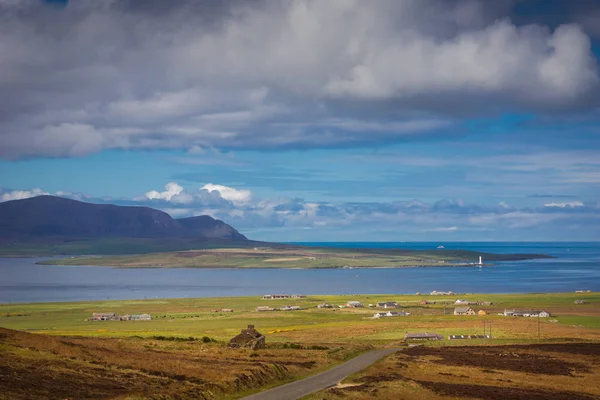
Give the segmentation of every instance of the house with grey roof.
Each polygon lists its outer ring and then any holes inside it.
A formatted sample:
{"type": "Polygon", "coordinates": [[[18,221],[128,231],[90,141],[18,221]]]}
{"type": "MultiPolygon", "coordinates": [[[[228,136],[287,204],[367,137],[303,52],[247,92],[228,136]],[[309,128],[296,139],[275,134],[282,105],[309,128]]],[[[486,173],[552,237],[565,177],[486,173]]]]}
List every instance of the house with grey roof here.
{"type": "Polygon", "coordinates": [[[382,308],[386,309],[393,308],[398,308],[398,304],[395,302],[390,301],[386,302],[378,302],[377,305],[378,308],[382,308]]]}
{"type": "Polygon", "coordinates": [[[475,315],[475,311],[470,307],[458,307],[454,309],[454,315],[475,315]]]}

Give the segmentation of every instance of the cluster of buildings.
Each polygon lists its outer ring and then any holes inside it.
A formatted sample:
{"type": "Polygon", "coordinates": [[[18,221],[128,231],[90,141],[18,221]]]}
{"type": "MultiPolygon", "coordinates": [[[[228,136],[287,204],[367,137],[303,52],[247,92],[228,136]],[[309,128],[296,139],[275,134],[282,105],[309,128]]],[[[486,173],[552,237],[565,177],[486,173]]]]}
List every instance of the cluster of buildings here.
{"type": "Polygon", "coordinates": [[[275,310],[284,311],[293,311],[300,310],[302,309],[298,306],[291,306],[287,305],[279,308],[275,308],[267,306],[260,306],[256,307],[256,311],[258,312],[277,311],[275,310]]]}
{"type": "Polygon", "coordinates": [[[544,318],[551,317],[551,314],[549,312],[541,310],[526,310],[528,311],[520,310],[506,310],[506,308],[502,314],[502,315],[506,316],[525,317],[535,317],[544,318]]]}
{"type": "Polygon", "coordinates": [[[466,306],[470,305],[485,306],[492,306],[493,304],[492,302],[486,301],[471,301],[460,299],[459,299],[454,302],[454,305],[459,305],[466,306]]]}
{"type": "Polygon", "coordinates": [[[348,301],[345,305],[345,307],[350,308],[364,308],[364,306],[361,302],[357,301],[348,301]]]}
{"type": "Polygon", "coordinates": [[[492,335],[449,335],[447,340],[452,340],[471,339],[492,339],[492,335]]]}
{"type": "Polygon", "coordinates": [[[264,300],[268,300],[285,299],[303,299],[307,297],[304,295],[299,295],[295,294],[291,295],[285,294],[266,294],[262,296],[263,301],[264,300]]]}
{"type": "Polygon", "coordinates": [[[390,311],[386,312],[383,312],[375,313],[373,317],[374,318],[394,317],[408,316],[412,315],[410,313],[401,311],[390,311]]]}
{"type": "Polygon", "coordinates": [[[150,314],[134,314],[116,315],[116,313],[92,313],[92,317],[88,318],[88,321],[108,321],[106,320],[120,321],[151,320],[152,318],[150,314]]]}
{"type": "MultiPolygon", "coordinates": [[[[405,333],[405,340],[412,341],[440,340],[444,340],[444,336],[437,333],[433,333],[426,332],[422,333],[405,333]]],[[[478,339],[493,339],[492,335],[449,335],[447,340],[455,340],[478,339]]]]}
{"type": "MultiPolygon", "coordinates": [[[[436,296],[451,296],[455,295],[455,293],[451,291],[443,292],[434,290],[429,293],[429,295],[436,296]]],[[[422,295],[419,293],[417,293],[417,295],[422,295]]]]}

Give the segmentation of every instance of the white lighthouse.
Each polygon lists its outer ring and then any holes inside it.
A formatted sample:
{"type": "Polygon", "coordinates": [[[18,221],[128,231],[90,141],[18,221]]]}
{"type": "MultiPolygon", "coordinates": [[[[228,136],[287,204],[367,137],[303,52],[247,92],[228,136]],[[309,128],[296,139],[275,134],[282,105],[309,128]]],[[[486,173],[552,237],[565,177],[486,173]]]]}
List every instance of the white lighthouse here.
{"type": "Polygon", "coordinates": [[[482,256],[479,256],[479,260],[478,265],[481,265],[479,266],[483,265],[483,263],[482,256]]]}

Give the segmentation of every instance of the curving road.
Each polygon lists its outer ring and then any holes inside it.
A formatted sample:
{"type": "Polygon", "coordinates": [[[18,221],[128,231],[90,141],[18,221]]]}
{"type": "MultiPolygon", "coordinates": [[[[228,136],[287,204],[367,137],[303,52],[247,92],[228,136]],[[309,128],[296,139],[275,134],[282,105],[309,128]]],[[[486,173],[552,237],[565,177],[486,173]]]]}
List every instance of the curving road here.
{"type": "Polygon", "coordinates": [[[346,377],[362,370],[380,359],[393,353],[401,349],[381,349],[367,352],[331,369],[307,378],[287,384],[259,393],[246,397],[240,400],[294,400],[323,389],[333,386],[337,384],[346,377]]]}

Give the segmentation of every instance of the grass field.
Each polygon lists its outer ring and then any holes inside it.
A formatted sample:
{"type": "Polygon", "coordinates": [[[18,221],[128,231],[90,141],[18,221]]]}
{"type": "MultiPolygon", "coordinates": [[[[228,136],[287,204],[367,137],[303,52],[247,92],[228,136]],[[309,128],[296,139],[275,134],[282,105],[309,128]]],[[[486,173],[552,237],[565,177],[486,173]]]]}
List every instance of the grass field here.
{"type": "Polygon", "coordinates": [[[136,300],[60,303],[8,304],[0,305],[0,327],[58,335],[75,335],[105,337],[149,336],[156,335],[191,336],[210,336],[224,341],[247,324],[254,324],[265,332],[280,329],[279,333],[268,334],[269,339],[276,342],[294,341],[313,342],[325,340],[339,342],[357,341],[367,343],[402,339],[406,330],[437,330],[444,334],[476,333],[482,330],[482,320],[491,321],[497,338],[518,340],[537,335],[537,320],[530,318],[509,318],[495,315],[506,308],[545,309],[555,317],[541,320],[544,338],[599,338],[600,310],[600,293],[522,294],[513,295],[483,294],[459,295],[464,299],[474,301],[492,301],[492,306],[472,306],[477,311],[481,309],[487,312],[487,316],[454,316],[452,304],[459,296],[372,295],[338,296],[310,296],[305,299],[263,300],[259,297],[136,300]],[[344,305],[349,300],[359,300],[366,306],[381,301],[397,301],[411,316],[376,320],[369,318],[377,311],[369,308],[317,309],[317,304],[325,302],[338,305],[344,305]],[[114,312],[118,314],[151,313],[153,321],[114,321],[90,322],[86,320],[94,312],[114,312]],[[255,307],[265,305],[276,308],[286,305],[297,305],[304,309],[299,311],[256,312],[255,307]],[[575,305],[574,300],[583,298],[588,299],[589,304],[575,305]],[[424,306],[418,304],[423,298],[437,303],[424,306]],[[233,308],[233,313],[212,312],[223,308],[233,308]]]}
{"type": "MultiPolygon", "coordinates": [[[[263,300],[259,297],[172,299],[60,303],[0,304],[0,349],[0,392],[12,395],[1,399],[88,398],[151,399],[151,392],[163,395],[162,399],[201,399],[236,398],[246,393],[314,373],[344,360],[353,355],[374,347],[406,347],[404,336],[407,332],[435,332],[446,336],[456,334],[482,334],[484,320],[488,334],[491,322],[494,340],[446,340],[427,343],[428,347],[452,348],[466,346],[565,343],[600,343],[600,293],[559,293],[555,294],[488,295],[484,294],[459,295],[467,300],[493,302],[491,306],[472,306],[477,311],[483,309],[489,314],[482,316],[454,316],[452,303],[460,296],[372,295],[340,296],[310,296],[304,299],[263,300]],[[226,342],[250,323],[266,336],[267,350],[227,350],[226,342]],[[396,301],[412,316],[375,319],[371,318],[377,310],[367,306],[380,301],[396,301]],[[151,313],[152,321],[87,321],[93,312],[114,312],[118,314],[151,313]],[[506,308],[543,309],[552,313],[554,317],[541,319],[533,318],[505,317],[496,314],[506,308]],[[350,300],[358,300],[368,307],[363,308],[318,309],[317,305],[324,302],[341,306],[350,300]],[[277,307],[297,304],[303,310],[289,311],[255,312],[255,308],[262,305],[277,307]],[[587,304],[573,304],[576,299],[587,299],[587,304]],[[419,305],[423,298],[437,304],[419,305]],[[223,308],[234,308],[232,313],[215,311],[223,308]]],[[[396,356],[378,364],[361,376],[397,375],[402,377],[389,382],[376,380],[358,390],[338,388],[348,398],[372,398],[370,390],[377,389],[382,398],[395,398],[394,393],[410,394],[413,389],[425,394],[422,399],[448,398],[444,391],[432,383],[455,379],[450,375],[471,376],[475,367],[462,365],[455,367],[434,362],[441,355],[424,354],[402,361],[396,356]],[[399,362],[410,365],[411,375],[395,370],[399,362]],[[423,365],[431,365],[432,377],[425,379],[423,365]]],[[[482,373],[470,383],[480,385],[485,378],[501,378],[491,373],[482,373]]],[[[505,372],[502,378],[516,382],[524,372],[505,372]]],[[[320,393],[316,398],[335,399],[340,398],[338,391],[320,393]]],[[[545,389],[562,391],[568,379],[560,377],[561,383],[545,389]]],[[[528,386],[539,388],[530,376],[528,386]]],[[[454,387],[445,391],[471,390],[454,387]]],[[[515,386],[495,381],[494,385],[515,386]]],[[[586,374],[581,383],[590,380],[586,374]]]]}
{"type": "Polygon", "coordinates": [[[545,257],[541,255],[493,254],[459,250],[418,250],[316,248],[306,247],[280,247],[230,248],[208,248],[196,250],[113,256],[89,256],[53,259],[41,263],[43,264],[64,265],[88,265],[133,268],[139,267],[172,268],[323,268],[358,267],[379,267],[392,268],[418,266],[454,266],[477,262],[480,255],[487,262],[537,258],[545,257]]]}

